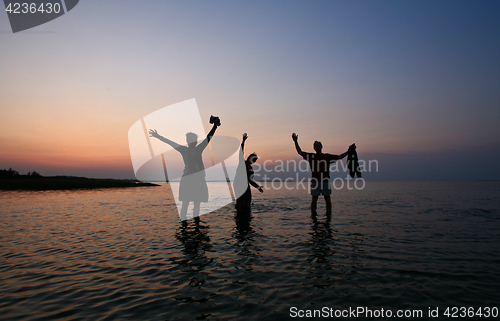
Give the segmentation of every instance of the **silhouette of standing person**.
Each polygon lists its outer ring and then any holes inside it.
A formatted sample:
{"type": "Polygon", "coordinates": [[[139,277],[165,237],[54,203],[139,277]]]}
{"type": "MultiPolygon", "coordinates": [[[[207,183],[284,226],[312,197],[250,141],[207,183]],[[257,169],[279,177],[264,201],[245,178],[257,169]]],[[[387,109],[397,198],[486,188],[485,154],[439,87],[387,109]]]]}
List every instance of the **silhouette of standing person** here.
{"type": "Polygon", "coordinates": [[[308,161],[312,172],[311,183],[311,193],[312,197],[311,206],[311,211],[313,215],[316,214],[318,196],[323,194],[326,204],[326,208],[327,214],[331,214],[332,210],[331,197],[331,191],[329,169],[329,164],[345,157],[349,154],[349,150],[339,155],[327,154],[322,152],[323,146],[321,142],[317,141],[314,142],[313,147],[316,153],[311,153],[303,152],[300,147],[298,141],[298,135],[293,132],[292,137],[298,154],[308,161]]]}
{"type": "MultiPolygon", "coordinates": [[[[259,192],[263,193],[263,187],[257,184],[253,179],[254,173],[252,166],[257,160],[258,158],[256,154],[252,152],[247,158],[243,163],[241,158],[240,160],[240,164],[245,165],[247,177],[247,188],[245,192],[236,200],[236,208],[238,213],[242,214],[249,213],[251,204],[252,196],[250,188],[250,184],[254,187],[259,190],[259,192]]],[[[244,146],[245,142],[248,138],[248,134],[244,133],[241,145],[241,152],[240,156],[244,154],[244,146]]]]}
{"type": "Polygon", "coordinates": [[[188,147],[178,144],[158,134],[156,130],[150,129],[149,135],[158,139],[170,145],[182,155],[185,167],[179,185],[179,199],[182,203],[180,216],[182,221],[187,219],[187,210],[190,202],[194,202],[193,214],[193,218],[199,217],[201,202],[208,202],[208,188],[206,183],[204,166],[202,158],[202,154],[204,150],[213,136],[218,126],[220,126],[220,121],[217,119],[206,138],[199,144],[197,144],[198,136],[194,133],[187,133],[186,136],[188,147]]]}

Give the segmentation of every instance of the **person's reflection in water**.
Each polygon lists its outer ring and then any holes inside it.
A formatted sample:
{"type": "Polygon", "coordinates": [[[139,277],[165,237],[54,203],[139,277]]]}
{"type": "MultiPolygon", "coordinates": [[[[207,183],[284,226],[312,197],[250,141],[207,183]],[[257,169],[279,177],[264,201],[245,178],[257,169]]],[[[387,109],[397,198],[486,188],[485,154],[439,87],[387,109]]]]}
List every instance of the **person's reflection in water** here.
{"type": "Polygon", "coordinates": [[[311,213],[310,238],[309,242],[311,251],[308,260],[311,272],[317,275],[317,286],[321,288],[336,286],[336,282],[330,277],[335,275],[344,279],[354,280],[358,276],[357,271],[363,268],[363,261],[362,257],[364,252],[364,235],[359,233],[345,231],[341,232],[331,226],[332,214],[327,214],[325,218],[318,218],[317,214],[311,213]]]}
{"type": "Polygon", "coordinates": [[[331,226],[331,220],[332,216],[331,214],[327,214],[324,222],[318,221],[317,214],[313,213],[311,215],[311,232],[310,232],[313,251],[310,257],[309,262],[322,267],[320,268],[325,268],[330,265],[329,263],[330,259],[329,257],[333,255],[335,251],[331,249],[331,245],[334,245],[333,232],[331,226]]]}
{"type": "Polygon", "coordinates": [[[249,209],[248,211],[237,211],[234,218],[235,220],[235,230],[232,235],[236,242],[235,245],[237,248],[238,259],[233,263],[244,270],[252,270],[252,266],[254,261],[259,254],[259,248],[255,244],[255,235],[256,233],[252,226],[252,215],[249,209]]]}
{"type": "MultiPolygon", "coordinates": [[[[209,258],[204,254],[213,247],[209,234],[210,227],[198,217],[191,221],[182,221],[176,231],[175,237],[184,245],[183,253],[186,258],[177,262],[184,266],[189,271],[195,270],[200,272],[214,260],[209,258]]],[[[203,283],[203,280],[196,279],[192,279],[190,283],[203,283]]]]}
{"type": "Polygon", "coordinates": [[[235,215],[235,219],[236,229],[239,235],[243,237],[252,232],[252,225],[251,227],[252,215],[250,210],[248,211],[237,211],[235,215]]]}
{"type": "Polygon", "coordinates": [[[200,206],[201,202],[208,202],[209,195],[205,177],[205,170],[202,158],[202,154],[204,150],[213,136],[218,126],[220,126],[220,120],[216,119],[219,121],[214,122],[212,129],[204,140],[199,144],[197,144],[197,135],[194,133],[187,133],[186,136],[188,147],[178,144],[158,134],[156,130],[150,128],[149,135],[158,139],[170,145],[182,155],[185,166],[179,185],[179,199],[182,203],[180,216],[182,221],[187,219],[187,210],[190,202],[194,202],[193,214],[193,218],[198,217],[200,212],[200,206]]]}

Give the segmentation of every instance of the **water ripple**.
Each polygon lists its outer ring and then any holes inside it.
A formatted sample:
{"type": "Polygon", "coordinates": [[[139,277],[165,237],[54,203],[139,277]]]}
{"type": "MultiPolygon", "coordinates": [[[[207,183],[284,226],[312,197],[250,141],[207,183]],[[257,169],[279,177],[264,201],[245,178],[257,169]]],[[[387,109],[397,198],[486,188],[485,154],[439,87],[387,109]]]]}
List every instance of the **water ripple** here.
{"type": "Polygon", "coordinates": [[[102,320],[127,319],[171,320],[248,319],[271,320],[288,318],[289,308],[312,309],[325,306],[339,308],[362,306],[381,307],[388,309],[415,308],[425,309],[429,306],[495,306],[499,301],[500,274],[498,267],[500,263],[498,194],[500,184],[464,186],[437,182],[433,185],[417,183],[367,184],[366,190],[353,193],[338,190],[334,198],[334,214],[323,214],[324,205],[320,202],[319,214],[312,217],[308,209],[309,197],[305,191],[271,191],[254,197],[253,213],[247,217],[237,217],[231,204],[196,220],[181,223],[173,210],[175,203],[165,190],[152,189],[0,193],[0,225],[3,230],[0,240],[0,311],[2,320],[98,319],[102,320]]]}

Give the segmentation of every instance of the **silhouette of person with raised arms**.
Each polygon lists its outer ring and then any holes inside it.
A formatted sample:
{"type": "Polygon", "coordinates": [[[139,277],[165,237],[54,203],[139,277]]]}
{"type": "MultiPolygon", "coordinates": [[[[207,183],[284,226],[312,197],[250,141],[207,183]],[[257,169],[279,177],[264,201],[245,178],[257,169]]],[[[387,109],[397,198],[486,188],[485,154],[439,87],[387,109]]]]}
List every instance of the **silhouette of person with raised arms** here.
{"type": "Polygon", "coordinates": [[[298,154],[308,161],[312,172],[311,183],[311,193],[312,197],[311,206],[311,211],[314,216],[316,213],[318,196],[323,194],[326,204],[326,211],[328,215],[332,213],[330,177],[329,170],[329,165],[337,160],[344,158],[349,154],[351,148],[347,151],[339,155],[328,154],[322,152],[323,146],[321,142],[317,141],[314,142],[313,147],[316,153],[311,153],[303,152],[300,147],[298,141],[298,135],[293,132],[292,137],[298,154]]]}
{"type": "MultiPolygon", "coordinates": [[[[242,214],[251,212],[250,211],[252,196],[250,186],[251,185],[263,193],[263,187],[257,184],[253,179],[254,173],[252,166],[257,160],[258,158],[255,153],[251,153],[243,163],[241,158],[240,161],[240,166],[244,164],[246,169],[247,178],[248,182],[246,191],[236,200],[236,208],[238,213],[242,214]]],[[[244,148],[245,142],[248,138],[248,134],[244,132],[241,145],[241,152],[240,156],[244,154],[244,148]]]]}
{"type": "Polygon", "coordinates": [[[208,202],[209,195],[205,177],[205,170],[202,158],[202,154],[204,150],[213,136],[217,128],[221,124],[218,117],[214,117],[213,127],[206,137],[201,143],[197,144],[198,136],[194,133],[187,133],[186,136],[187,147],[176,143],[158,134],[156,130],[150,129],[149,133],[150,137],[154,137],[170,145],[182,155],[185,167],[179,185],[179,199],[182,203],[180,216],[182,221],[187,219],[187,210],[190,202],[194,202],[193,214],[193,218],[199,217],[201,202],[208,202]]]}

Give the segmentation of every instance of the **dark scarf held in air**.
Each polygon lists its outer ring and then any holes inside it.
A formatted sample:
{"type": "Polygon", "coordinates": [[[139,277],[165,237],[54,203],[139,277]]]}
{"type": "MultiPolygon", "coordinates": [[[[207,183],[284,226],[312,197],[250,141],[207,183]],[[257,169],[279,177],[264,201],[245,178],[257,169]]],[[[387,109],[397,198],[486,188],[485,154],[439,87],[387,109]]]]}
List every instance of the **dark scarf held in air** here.
{"type": "Polygon", "coordinates": [[[360,173],[358,158],[356,150],[356,146],[357,145],[353,144],[349,147],[347,158],[347,165],[349,169],[349,173],[352,178],[354,178],[356,174],[358,178],[361,178],[361,171],[360,173]]]}

